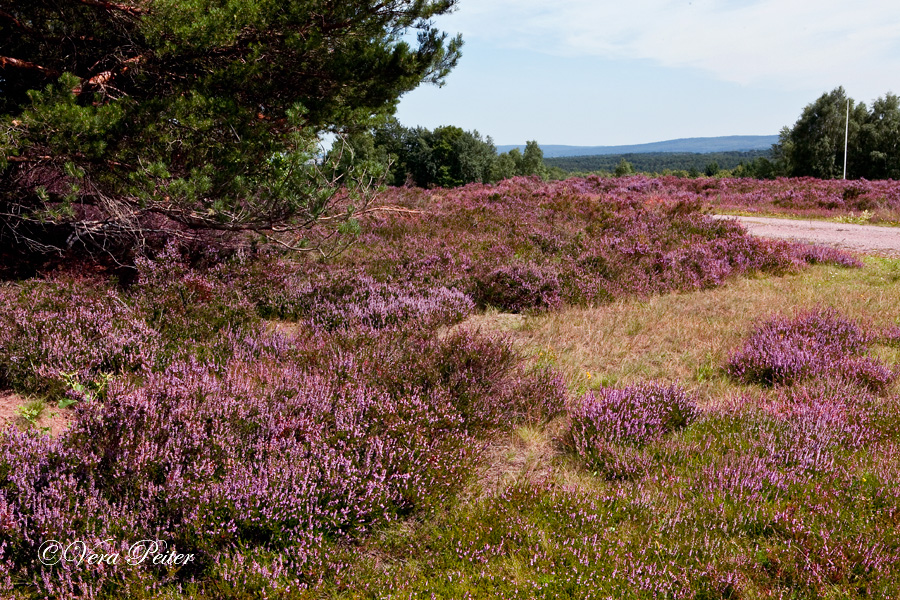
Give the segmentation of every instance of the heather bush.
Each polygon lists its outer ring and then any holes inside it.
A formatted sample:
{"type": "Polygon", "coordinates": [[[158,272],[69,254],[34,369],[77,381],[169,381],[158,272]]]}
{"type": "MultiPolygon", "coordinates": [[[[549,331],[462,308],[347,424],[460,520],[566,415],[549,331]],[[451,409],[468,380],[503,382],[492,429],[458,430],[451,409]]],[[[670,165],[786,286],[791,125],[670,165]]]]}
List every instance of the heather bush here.
{"type": "Polygon", "coordinates": [[[427,328],[456,323],[470,314],[474,308],[472,300],[463,293],[441,286],[420,286],[378,281],[365,273],[331,270],[319,275],[307,273],[285,274],[273,281],[258,281],[251,295],[255,297],[258,310],[263,317],[306,322],[327,330],[367,327],[377,329],[416,326],[427,328]]]}
{"type": "Polygon", "coordinates": [[[796,271],[813,262],[859,267],[857,260],[840,250],[815,250],[805,245],[751,238],[740,225],[702,215],[696,190],[675,190],[670,180],[638,177],[614,179],[591,178],[548,183],[522,177],[492,185],[470,185],[460,189],[434,191],[390,190],[385,199],[412,212],[386,213],[373,217],[359,245],[349,251],[343,262],[377,279],[417,290],[440,286],[469,293],[477,303],[515,312],[556,307],[560,304],[590,304],[623,297],[720,286],[731,277],[757,272],[777,274],[796,271]]]}
{"type": "Polygon", "coordinates": [[[492,306],[508,312],[518,313],[528,309],[538,309],[557,308],[561,302],[559,277],[547,268],[538,268],[533,265],[515,265],[499,267],[475,281],[474,297],[480,306],[492,306]]]}
{"type": "Polygon", "coordinates": [[[139,372],[151,363],[160,341],[159,335],[145,323],[140,312],[127,305],[115,291],[92,287],[85,283],[71,281],[55,283],[30,283],[17,290],[7,289],[0,297],[0,377],[3,385],[28,393],[61,396],[73,381],[87,388],[100,386],[106,376],[139,372]]]}
{"type": "Polygon", "coordinates": [[[886,392],[893,384],[897,377],[896,370],[885,365],[878,360],[870,357],[845,357],[839,363],[837,368],[839,376],[845,380],[854,383],[860,387],[876,393],[886,392]]]}
{"type": "Polygon", "coordinates": [[[367,354],[365,360],[371,370],[369,376],[394,394],[405,395],[416,389],[436,391],[452,399],[467,427],[489,428],[516,423],[534,423],[549,419],[563,411],[567,395],[564,382],[559,374],[545,368],[529,369],[522,364],[521,358],[506,338],[459,330],[438,338],[434,337],[412,338],[403,343],[380,344],[373,354],[367,354]]]}
{"type": "Polygon", "coordinates": [[[240,265],[227,262],[206,270],[196,269],[187,264],[172,244],[153,259],[139,258],[136,262],[138,281],[129,291],[128,298],[149,326],[158,331],[167,343],[166,354],[184,358],[187,354],[179,351],[188,343],[192,352],[203,352],[202,343],[216,340],[221,331],[255,325],[259,321],[256,308],[235,280],[241,273],[240,265]]]}
{"type": "MultiPolygon", "coordinates": [[[[732,179],[722,179],[718,190],[704,192],[706,202],[714,206],[731,209],[774,212],[785,212],[795,215],[856,218],[863,222],[897,222],[900,217],[900,188],[896,181],[856,181],[850,188],[842,180],[823,180],[811,178],[780,178],[775,180],[767,181],[732,179]]],[[[683,185],[676,180],[669,184],[680,190],[683,185]]]]}
{"type": "MultiPolygon", "coordinates": [[[[405,210],[374,213],[358,244],[332,263],[274,256],[190,266],[172,245],[151,260],[138,259],[136,283],[124,289],[59,279],[21,283],[0,289],[0,378],[18,390],[97,400],[77,403],[73,427],[55,440],[34,431],[0,433],[0,595],[16,591],[46,598],[176,595],[200,598],[316,596],[323,581],[339,579],[373,534],[413,515],[436,515],[472,480],[489,437],[499,429],[541,423],[564,412],[567,388],[557,372],[529,366],[507,338],[453,328],[480,304],[517,312],[719,285],[742,273],[785,273],[822,261],[855,266],[846,254],[751,238],[739,226],[703,216],[699,211],[711,195],[728,193],[728,184],[715,182],[694,187],[640,177],[548,183],[520,177],[494,186],[473,185],[455,191],[389,190],[384,198],[405,210]],[[148,564],[129,569],[37,562],[37,548],[47,539],[82,539],[103,548],[144,538],[164,539],[197,561],[178,570],[148,564]]],[[[755,489],[733,496],[745,503],[815,485],[815,477],[836,476],[843,453],[896,438],[896,420],[883,405],[889,401],[859,389],[884,390],[894,375],[864,353],[873,338],[856,325],[827,314],[815,322],[784,325],[790,338],[815,341],[800,345],[837,359],[821,372],[833,377],[828,390],[813,387],[813,381],[779,396],[779,410],[788,417],[761,419],[759,443],[735,442],[702,479],[710,496],[755,489]]],[[[677,387],[653,383],[586,394],[571,413],[568,441],[586,463],[609,479],[639,479],[640,502],[625,499],[624,485],[596,505],[610,524],[634,518],[647,525],[657,475],[682,486],[682,498],[692,498],[697,430],[718,441],[716,430],[704,422],[680,436],[667,435],[699,419],[693,399],[677,387]]],[[[625,557],[610,564],[626,574],[604,589],[689,596],[684,590],[724,594],[737,581],[730,568],[745,565],[736,560],[718,561],[709,555],[679,559],[697,546],[684,539],[662,549],[644,531],[633,541],[637,562],[625,557]],[[666,560],[653,563],[647,548],[659,549],[666,560]]],[[[577,546],[573,541],[532,551],[539,544],[533,533],[510,526],[540,564],[534,585],[586,558],[602,558],[620,543],[612,527],[604,544],[577,546]]],[[[560,525],[570,519],[569,505],[545,489],[525,503],[560,525]]],[[[507,555],[499,546],[459,551],[475,561],[507,555]]],[[[504,490],[496,506],[509,507],[525,490],[504,490]]],[[[703,550],[730,548],[721,538],[703,550]]],[[[582,513],[580,527],[601,513],[582,513]]]]}
{"type": "Polygon", "coordinates": [[[234,571],[223,562],[237,547],[278,556],[272,563],[246,567],[288,573],[295,587],[313,582],[330,569],[331,553],[390,521],[443,502],[468,479],[480,446],[474,437],[495,426],[546,418],[562,408],[566,391],[559,377],[544,371],[525,372],[508,343],[464,332],[442,337],[373,330],[351,339],[330,338],[324,348],[316,338],[261,333],[227,336],[232,359],[226,365],[178,360],[162,371],[147,371],[141,381],[113,381],[103,402],[81,405],[74,428],[56,440],[8,430],[0,455],[0,500],[7,543],[3,559],[12,560],[14,578],[28,577],[30,586],[50,596],[67,597],[75,590],[113,591],[140,581],[161,584],[173,576],[152,565],[137,568],[123,581],[123,570],[83,568],[73,564],[44,567],[37,562],[37,547],[44,539],[166,539],[180,551],[196,554],[197,562],[175,574],[175,582],[234,571]],[[309,351],[320,358],[308,361],[309,351]]]}
{"type": "Polygon", "coordinates": [[[879,342],[886,345],[896,347],[900,347],[900,326],[891,326],[883,329],[878,337],[879,342]]]}
{"type": "Polygon", "coordinates": [[[780,388],[773,401],[774,405],[769,411],[787,427],[790,436],[800,436],[805,440],[815,440],[828,445],[834,450],[849,450],[869,447],[885,438],[888,431],[884,426],[884,418],[893,411],[871,392],[858,387],[857,382],[836,377],[808,381],[802,385],[780,388]]]}
{"type": "Polygon", "coordinates": [[[862,268],[862,262],[856,257],[851,255],[844,251],[830,247],[808,245],[810,246],[802,247],[798,254],[807,264],[830,264],[844,267],[855,268],[862,268]]]}
{"type": "Polygon", "coordinates": [[[640,449],[648,444],[658,441],[665,435],[683,428],[699,417],[699,411],[694,400],[678,386],[670,386],[650,382],[620,389],[608,388],[585,394],[571,414],[572,422],[570,436],[576,452],[592,468],[612,479],[626,479],[641,475],[648,464],[648,459],[640,449]]]}
{"type": "Polygon", "coordinates": [[[753,332],[743,346],[729,357],[726,368],[730,375],[741,382],[769,385],[789,385],[809,378],[838,375],[875,391],[883,390],[893,382],[896,374],[874,359],[860,356],[875,339],[860,326],[843,317],[833,309],[819,309],[790,319],[778,317],[766,322],[753,332]]]}

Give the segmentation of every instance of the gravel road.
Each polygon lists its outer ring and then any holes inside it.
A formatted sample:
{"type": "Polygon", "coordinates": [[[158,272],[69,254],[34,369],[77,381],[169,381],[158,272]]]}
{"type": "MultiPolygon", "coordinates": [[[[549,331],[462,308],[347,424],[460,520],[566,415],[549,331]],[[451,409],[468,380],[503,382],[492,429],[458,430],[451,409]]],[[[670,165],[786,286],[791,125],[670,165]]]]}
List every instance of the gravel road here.
{"type": "Polygon", "coordinates": [[[733,219],[738,221],[753,235],[763,237],[793,240],[837,247],[860,252],[892,256],[900,256],[900,227],[891,227],[837,223],[833,222],[757,217],[713,215],[717,219],[733,219]]]}

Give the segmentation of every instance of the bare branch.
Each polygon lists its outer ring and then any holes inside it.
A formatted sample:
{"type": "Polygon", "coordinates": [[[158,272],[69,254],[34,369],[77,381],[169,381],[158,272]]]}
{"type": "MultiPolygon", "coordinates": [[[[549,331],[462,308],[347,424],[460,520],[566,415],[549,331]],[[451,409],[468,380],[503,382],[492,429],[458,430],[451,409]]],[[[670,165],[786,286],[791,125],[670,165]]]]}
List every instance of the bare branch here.
{"type": "Polygon", "coordinates": [[[0,18],[4,19],[12,23],[15,27],[24,32],[30,35],[37,35],[38,33],[36,30],[26,25],[9,13],[0,9],[0,18]]]}
{"type": "Polygon", "coordinates": [[[61,73],[53,69],[49,69],[40,65],[27,61],[10,57],[0,56],[0,68],[5,68],[9,67],[30,70],[39,72],[48,77],[58,77],[61,73]]]}
{"type": "Polygon", "coordinates": [[[126,4],[119,3],[102,0],[77,0],[75,1],[81,4],[101,8],[111,11],[123,12],[132,16],[139,16],[145,13],[144,9],[126,4]]]}

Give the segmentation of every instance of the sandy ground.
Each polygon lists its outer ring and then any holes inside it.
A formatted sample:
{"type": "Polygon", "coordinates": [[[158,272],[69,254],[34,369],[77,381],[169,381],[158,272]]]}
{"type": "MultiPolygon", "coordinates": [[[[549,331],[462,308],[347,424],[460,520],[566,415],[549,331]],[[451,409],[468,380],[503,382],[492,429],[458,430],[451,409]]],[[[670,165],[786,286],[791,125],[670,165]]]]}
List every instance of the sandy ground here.
{"type": "Polygon", "coordinates": [[[763,237],[793,240],[837,247],[860,252],[900,257],[900,227],[891,227],[837,223],[833,222],[759,217],[712,215],[718,219],[733,219],[738,221],[747,229],[750,234],[763,237]]]}
{"type": "MultiPolygon", "coordinates": [[[[19,408],[28,400],[9,391],[0,391],[0,432],[11,424],[22,430],[33,426],[17,413],[19,408]]],[[[40,428],[49,428],[48,433],[54,437],[67,429],[73,421],[73,411],[69,409],[61,409],[48,405],[41,418],[37,421],[36,426],[40,428]]]]}

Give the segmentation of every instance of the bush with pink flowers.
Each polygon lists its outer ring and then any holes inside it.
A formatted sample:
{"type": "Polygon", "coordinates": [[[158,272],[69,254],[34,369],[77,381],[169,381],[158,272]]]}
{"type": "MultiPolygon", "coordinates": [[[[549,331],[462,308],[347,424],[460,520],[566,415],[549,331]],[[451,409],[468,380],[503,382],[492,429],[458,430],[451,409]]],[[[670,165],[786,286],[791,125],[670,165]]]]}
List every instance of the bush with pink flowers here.
{"type": "Polygon", "coordinates": [[[743,382],[767,385],[788,385],[808,379],[835,376],[854,382],[873,391],[882,391],[892,384],[897,374],[874,358],[863,356],[875,338],[860,325],[842,316],[834,309],[819,309],[790,318],[776,317],[764,323],[751,334],[743,346],[729,357],[726,369],[732,377],[743,382]]]}

